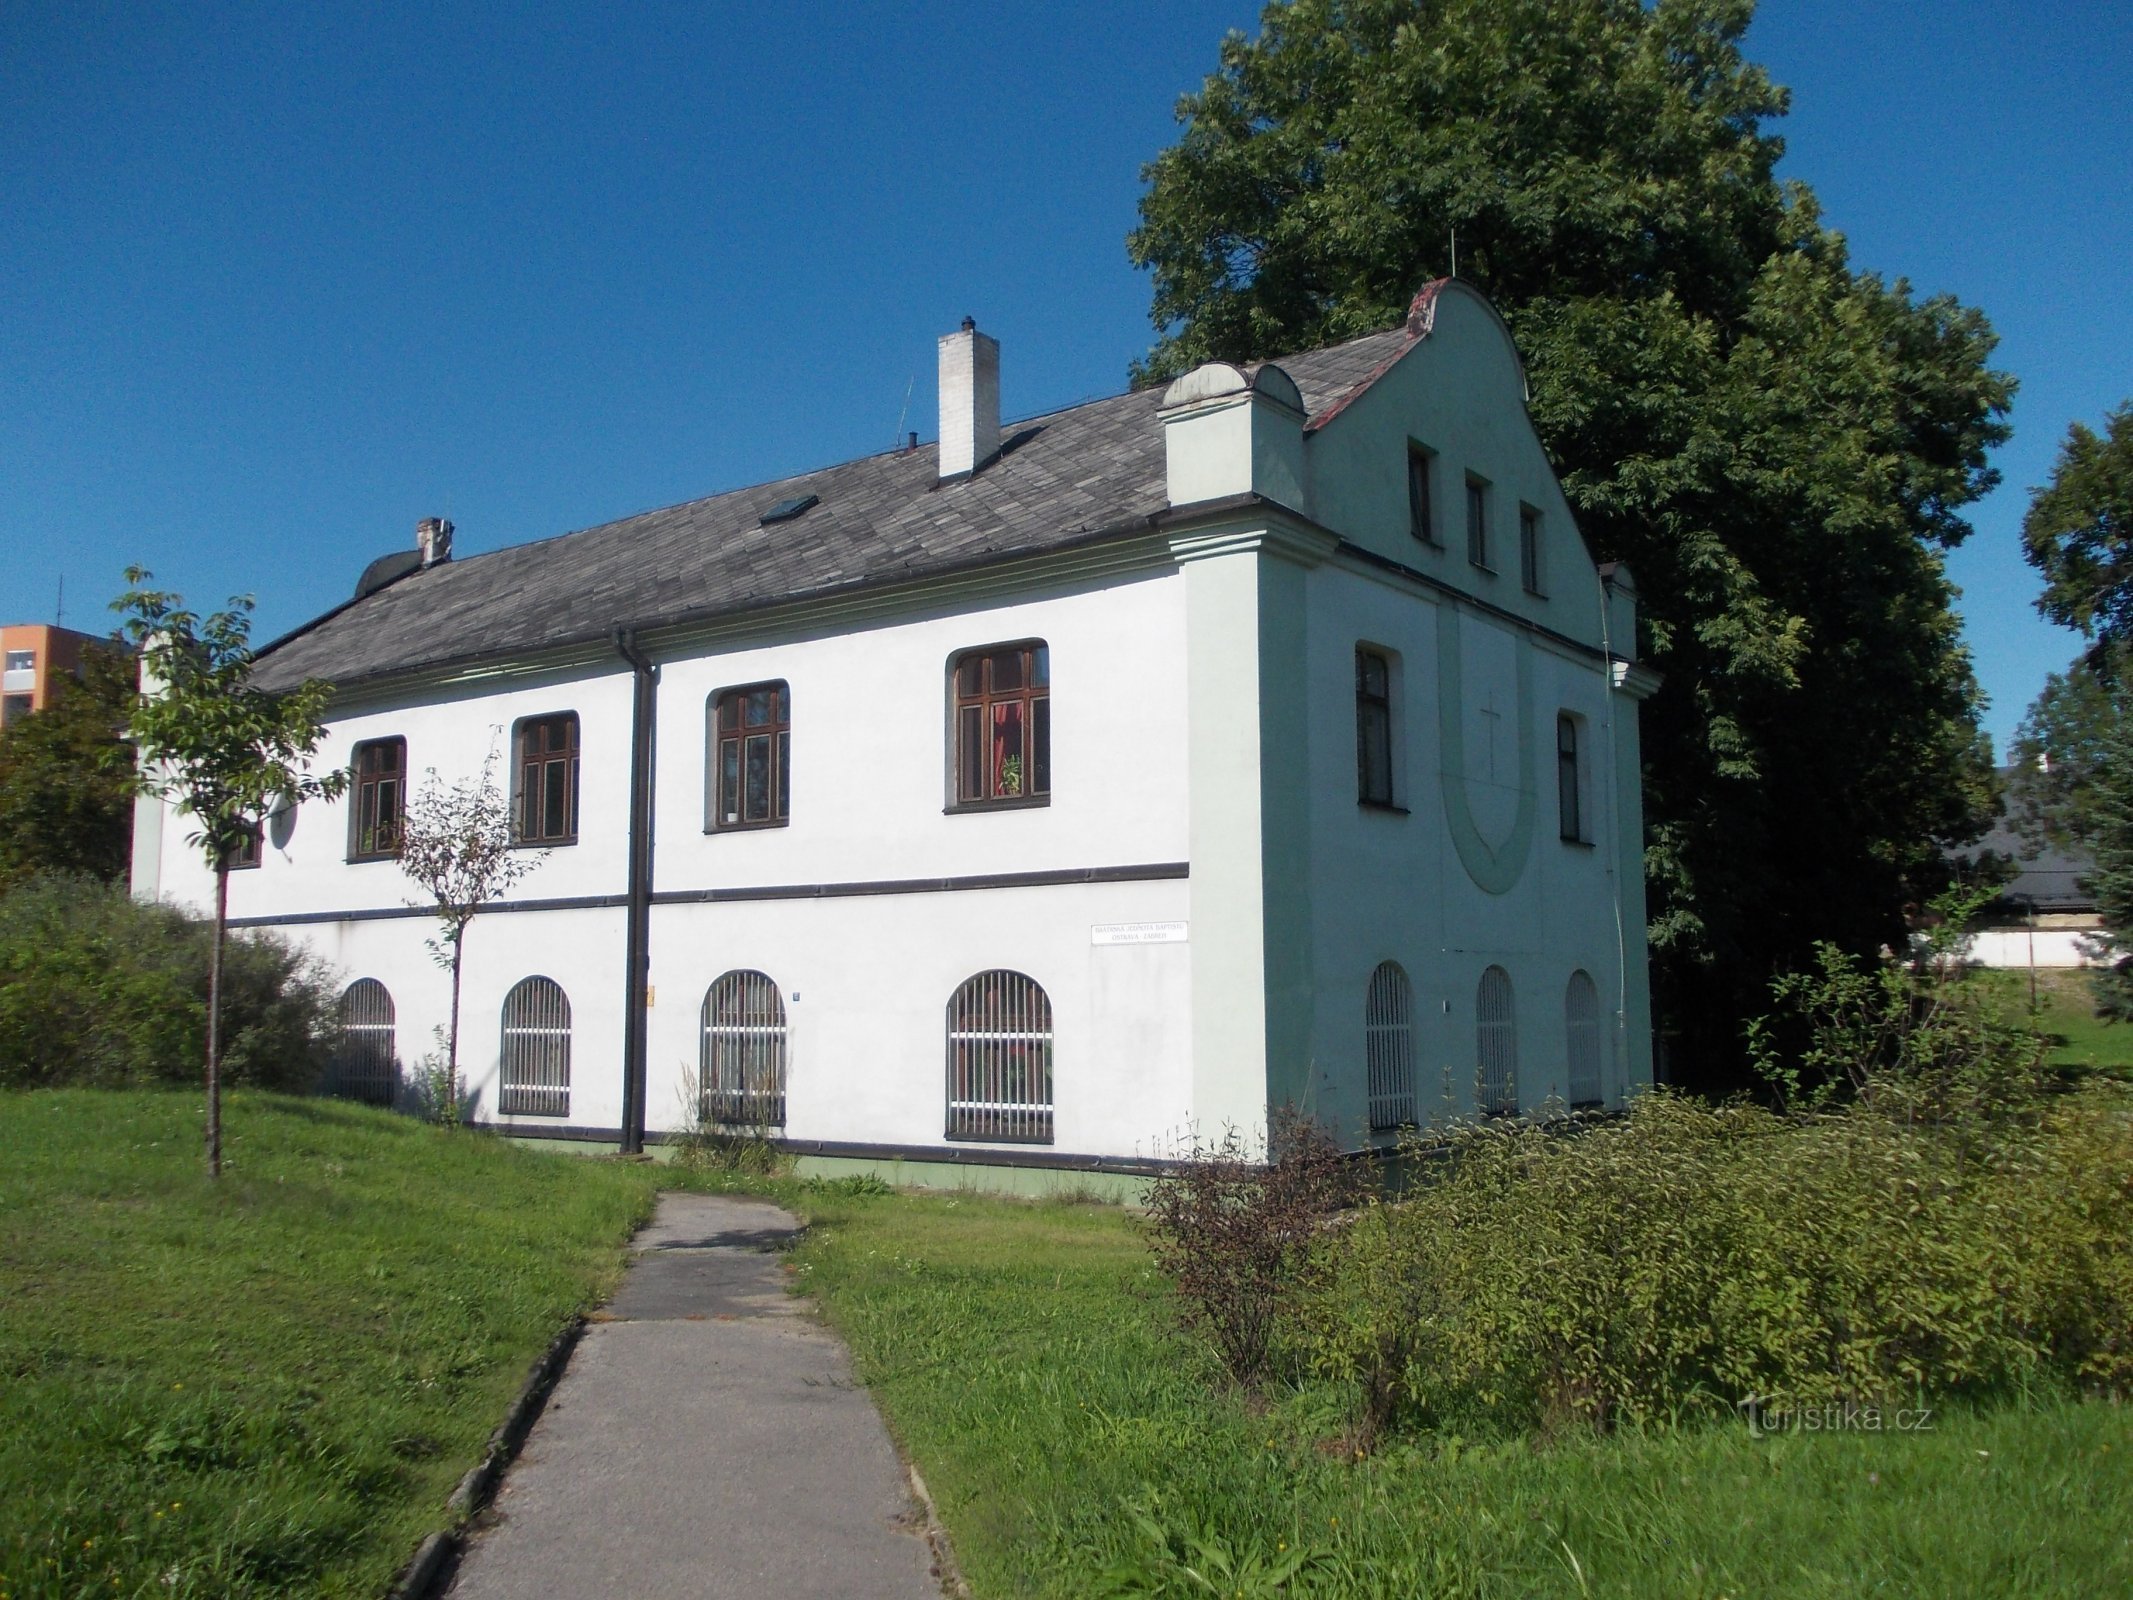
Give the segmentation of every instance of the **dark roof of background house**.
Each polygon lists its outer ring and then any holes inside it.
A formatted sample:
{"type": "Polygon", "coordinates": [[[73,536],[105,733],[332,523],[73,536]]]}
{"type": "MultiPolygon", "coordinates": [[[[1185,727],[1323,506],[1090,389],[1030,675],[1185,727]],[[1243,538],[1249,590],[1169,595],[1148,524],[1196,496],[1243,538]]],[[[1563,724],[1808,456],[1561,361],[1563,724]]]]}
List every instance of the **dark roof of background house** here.
{"type": "MultiPolygon", "coordinates": [[[[873,456],[546,539],[438,564],[327,613],[262,649],[257,678],[265,687],[285,687],[310,676],[344,683],[520,651],[604,639],[619,625],[655,626],[841,588],[900,580],[1064,545],[1147,518],[1167,507],[1159,387],[1090,402],[1004,427],[1005,454],[971,478],[936,486],[934,447],[873,456]],[[779,502],[812,494],[820,501],[794,520],[765,527],[757,519],[779,502]]],[[[1376,377],[1413,337],[1405,326],[1281,360],[1315,418],[1376,377]]]]}
{"type": "MultiPolygon", "coordinates": [[[[1987,851],[2015,862],[2018,874],[2001,888],[2001,899],[2036,908],[2037,913],[2080,913],[2094,910],[2094,897],[2080,886],[2080,879],[2093,870],[2093,862],[2085,855],[2063,852],[2055,848],[2032,849],[2003,813],[1989,832],[1977,842],[1952,853],[1960,860],[1971,861],[1987,851]]],[[[2016,769],[2001,768],[2003,783],[2016,769]]]]}

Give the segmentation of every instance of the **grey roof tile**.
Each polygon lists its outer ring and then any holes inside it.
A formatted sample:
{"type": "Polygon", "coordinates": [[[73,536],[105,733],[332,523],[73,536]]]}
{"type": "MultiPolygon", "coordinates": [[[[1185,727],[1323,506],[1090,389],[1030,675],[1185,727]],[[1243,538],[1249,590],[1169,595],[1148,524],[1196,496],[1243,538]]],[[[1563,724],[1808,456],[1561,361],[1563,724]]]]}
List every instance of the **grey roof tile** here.
{"type": "MultiPolygon", "coordinates": [[[[936,486],[933,448],[887,453],[644,513],[564,535],[446,562],[328,613],[262,650],[257,677],[264,687],[284,687],[311,676],[346,682],[528,650],[600,639],[619,624],[649,626],[806,595],[848,584],[904,578],[997,556],[1041,551],[1160,512],[1167,504],[1159,390],[1149,389],[1096,400],[1008,426],[1006,454],[972,478],[936,486]],[[795,520],[762,528],[756,519],[780,500],[809,493],[820,502],[795,520]]],[[[1398,328],[1281,360],[1315,417],[1365,382],[1401,349],[1408,335],[1398,328]]]]}

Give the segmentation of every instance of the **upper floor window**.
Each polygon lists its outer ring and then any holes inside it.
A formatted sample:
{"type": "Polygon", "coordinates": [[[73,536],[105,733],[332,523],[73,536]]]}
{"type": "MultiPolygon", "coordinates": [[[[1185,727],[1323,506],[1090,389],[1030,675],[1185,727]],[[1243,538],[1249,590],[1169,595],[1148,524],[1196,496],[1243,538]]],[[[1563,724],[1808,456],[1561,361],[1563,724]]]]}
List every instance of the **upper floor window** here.
{"type": "Polygon", "coordinates": [[[1579,718],[1564,712],[1557,718],[1557,755],[1559,835],[1564,841],[1585,842],[1587,838],[1582,811],[1582,779],[1579,718]]]}
{"type": "Polygon", "coordinates": [[[1355,651],[1358,784],[1358,802],[1364,805],[1394,805],[1390,662],[1382,652],[1361,646],[1355,651]]]}
{"type": "Polygon", "coordinates": [[[578,828],[579,720],[575,712],[521,720],[515,732],[517,800],[516,816],[519,841],[530,844],[575,844],[578,828]]]}
{"type": "Polygon", "coordinates": [[[721,691],[713,698],[713,797],[711,825],[715,830],[784,825],[789,816],[790,697],[787,683],[774,681],[721,691]]]}
{"type": "Polygon", "coordinates": [[[405,739],[396,737],[357,744],[352,763],[353,787],[349,856],[351,860],[383,859],[397,855],[400,844],[400,826],[405,796],[406,754],[405,739]]]}
{"type": "Polygon", "coordinates": [[[1522,584],[1527,592],[1537,596],[1543,593],[1542,544],[1541,539],[1542,520],[1540,512],[1530,507],[1521,506],[1520,511],[1520,556],[1522,584]]]}
{"type": "Polygon", "coordinates": [[[1483,481],[1469,477],[1465,486],[1466,524],[1469,563],[1486,570],[1493,570],[1489,545],[1488,512],[1488,487],[1483,481]]]}
{"type": "Polygon", "coordinates": [[[17,672],[31,672],[35,670],[36,662],[36,652],[32,649],[25,650],[10,650],[5,653],[5,671],[12,673],[17,672]]]}
{"type": "Polygon", "coordinates": [[[1411,533],[1414,538],[1432,546],[1441,545],[1433,514],[1431,473],[1432,466],[1430,453],[1418,446],[1410,445],[1407,463],[1407,483],[1411,533]]]}
{"type": "Polygon", "coordinates": [[[262,864],[263,844],[263,828],[257,821],[246,824],[239,842],[227,853],[224,863],[226,870],[258,868],[262,864]]]}
{"type": "Polygon", "coordinates": [[[1050,784],[1048,647],[1041,641],[1034,641],[965,652],[956,658],[953,671],[956,805],[1048,802],[1050,784]]]}

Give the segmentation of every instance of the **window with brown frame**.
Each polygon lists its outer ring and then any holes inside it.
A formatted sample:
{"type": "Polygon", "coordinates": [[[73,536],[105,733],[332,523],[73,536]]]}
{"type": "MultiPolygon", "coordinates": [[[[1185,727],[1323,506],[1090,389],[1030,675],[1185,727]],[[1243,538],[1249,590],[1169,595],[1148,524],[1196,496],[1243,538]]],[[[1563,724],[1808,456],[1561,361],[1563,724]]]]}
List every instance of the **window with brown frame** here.
{"type": "Polygon", "coordinates": [[[1417,445],[1409,444],[1407,475],[1411,534],[1415,539],[1432,546],[1441,546],[1433,515],[1430,453],[1417,445]]]}
{"type": "Polygon", "coordinates": [[[1394,805],[1390,664],[1384,653],[1360,646],[1355,653],[1358,784],[1358,801],[1363,805],[1394,805]]]}
{"type": "Polygon", "coordinates": [[[575,712],[527,719],[519,723],[515,732],[518,842],[531,845],[575,844],[578,830],[579,720],[575,712]]]}
{"type": "Polygon", "coordinates": [[[352,758],[351,831],[348,857],[352,861],[391,859],[399,854],[401,817],[405,797],[406,747],[404,738],[395,737],[357,744],[352,758]]]}
{"type": "Polygon", "coordinates": [[[719,691],[712,699],[713,761],[711,828],[721,830],[785,825],[789,814],[790,694],[785,681],[773,681],[719,691]]]}
{"type": "Polygon", "coordinates": [[[246,825],[244,832],[238,844],[228,852],[224,863],[227,870],[255,869],[261,866],[263,850],[263,830],[260,824],[254,822],[246,825]]]}
{"type": "Polygon", "coordinates": [[[1048,648],[1041,640],[969,651],[957,657],[953,667],[955,804],[959,807],[1048,803],[1050,784],[1048,648]]]}

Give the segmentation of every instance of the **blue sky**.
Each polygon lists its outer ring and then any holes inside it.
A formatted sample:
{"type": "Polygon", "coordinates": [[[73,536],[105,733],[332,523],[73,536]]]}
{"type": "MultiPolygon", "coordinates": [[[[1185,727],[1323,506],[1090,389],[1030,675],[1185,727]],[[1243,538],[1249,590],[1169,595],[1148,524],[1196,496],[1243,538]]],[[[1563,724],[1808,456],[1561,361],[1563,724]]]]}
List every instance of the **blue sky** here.
{"type": "MultiPolygon", "coordinates": [[[[1173,100],[1211,68],[1223,29],[1254,25],[1256,6],[1199,0],[1051,8],[890,4],[729,7],[125,7],[15,1],[0,23],[0,620],[49,620],[63,574],[69,623],[101,628],[124,565],[139,560],[197,603],[254,592],[264,638],[343,598],[369,557],[407,545],[421,515],[450,514],[465,552],[537,537],[887,447],[902,425],[933,433],[933,340],[967,312],[1002,339],[1004,406],[1020,415],[1121,388],[1126,362],[1148,345],[1147,283],[1124,259],[1143,162],[1174,137],[1173,100]]],[[[2027,487],[2043,480],[2066,426],[2133,396],[2133,118],[2133,12],[2122,6],[1765,2],[1749,47],[1795,95],[1786,171],[1812,183],[1861,266],[1984,307],[2002,336],[1998,361],[2021,380],[2001,491],[1974,511],[1978,534],[1954,559],[1967,627],[1999,742],[2074,639],[2036,619],[2017,534],[2027,487]]]]}

